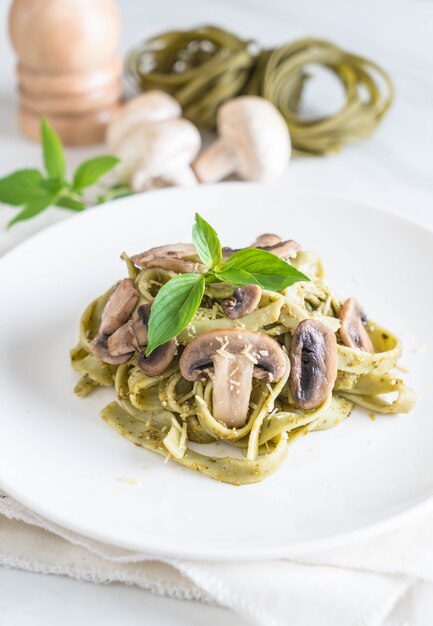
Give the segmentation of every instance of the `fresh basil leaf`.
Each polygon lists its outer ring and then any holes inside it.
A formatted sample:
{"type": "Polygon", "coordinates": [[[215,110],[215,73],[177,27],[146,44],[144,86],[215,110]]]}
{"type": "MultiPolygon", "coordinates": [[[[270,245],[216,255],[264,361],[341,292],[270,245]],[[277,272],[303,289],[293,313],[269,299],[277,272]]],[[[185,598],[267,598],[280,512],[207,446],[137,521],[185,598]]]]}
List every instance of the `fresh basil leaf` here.
{"type": "Polygon", "coordinates": [[[220,280],[216,274],[212,272],[209,272],[204,274],[205,282],[207,284],[211,284],[220,282],[220,280]]]}
{"type": "Polygon", "coordinates": [[[222,258],[222,253],[221,244],[215,230],[211,227],[209,223],[202,218],[197,212],[195,215],[195,223],[192,232],[192,239],[198,254],[202,262],[209,268],[216,268],[221,264],[222,258]]]}
{"type": "Polygon", "coordinates": [[[241,269],[238,269],[234,267],[228,267],[224,269],[224,265],[221,270],[215,273],[215,275],[220,281],[224,282],[228,282],[236,285],[257,284],[262,286],[260,282],[251,274],[241,269]]]}
{"type": "Polygon", "coordinates": [[[132,194],[133,192],[130,186],[124,185],[118,184],[120,185],[114,185],[108,188],[106,192],[98,196],[97,201],[98,204],[102,204],[109,201],[124,197],[132,194]]]}
{"type": "Polygon", "coordinates": [[[72,185],[74,190],[79,190],[90,186],[94,184],[105,174],[121,161],[115,156],[104,155],[102,156],[95,157],[84,162],[79,166],[75,172],[72,185]]]}
{"type": "Polygon", "coordinates": [[[49,195],[51,194],[46,194],[45,197],[36,197],[29,201],[26,205],[8,224],[8,228],[20,221],[23,221],[31,218],[37,215],[53,204],[55,201],[55,196],[49,195]]]}
{"type": "Polygon", "coordinates": [[[44,164],[49,177],[54,179],[63,180],[65,176],[65,171],[66,171],[63,147],[57,134],[50,126],[45,118],[42,118],[41,126],[41,130],[43,153],[44,164]]]}
{"type": "Polygon", "coordinates": [[[50,178],[48,179],[43,179],[40,184],[43,189],[53,194],[61,194],[64,192],[68,191],[69,187],[65,181],[50,178]]]}
{"type": "Polygon", "coordinates": [[[24,204],[35,196],[42,195],[46,195],[41,186],[43,179],[42,173],[35,169],[23,169],[15,172],[1,179],[0,180],[0,202],[16,206],[20,206],[24,204]]]}
{"type": "Polygon", "coordinates": [[[55,205],[59,207],[65,208],[76,211],[81,211],[86,209],[86,204],[79,200],[72,198],[68,196],[62,196],[55,201],[55,205]]]}
{"type": "Polygon", "coordinates": [[[159,291],[152,305],[149,321],[148,333],[147,356],[157,347],[175,337],[185,329],[194,316],[201,302],[204,292],[205,281],[203,275],[193,274],[181,274],[168,281],[159,291]]]}
{"type": "Polygon", "coordinates": [[[246,248],[236,252],[230,256],[217,273],[222,276],[232,273],[234,276],[234,270],[241,271],[248,274],[255,280],[251,280],[266,289],[277,291],[281,290],[297,282],[310,280],[307,276],[300,272],[286,261],[267,251],[259,249],[250,248],[246,248]]]}

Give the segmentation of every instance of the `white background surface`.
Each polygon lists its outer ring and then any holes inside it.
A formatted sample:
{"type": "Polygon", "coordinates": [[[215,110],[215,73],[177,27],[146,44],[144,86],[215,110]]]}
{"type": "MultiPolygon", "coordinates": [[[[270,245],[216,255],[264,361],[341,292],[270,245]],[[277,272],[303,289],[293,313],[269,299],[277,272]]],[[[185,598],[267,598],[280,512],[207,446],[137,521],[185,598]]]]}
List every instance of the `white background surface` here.
{"type": "MultiPolygon", "coordinates": [[[[428,1],[368,2],[269,0],[217,0],[185,0],[181,3],[168,0],[119,0],[124,26],[124,49],[149,34],[173,27],[181,28],[203,23],[217,23],[247,36],[254,36],[269,45],[308,35],[330,38],[356,52],[369,56],[386,67],[395,80],[397,91],[396,103],[375,136],[367,142],[348,148],[340,155],[323,159],[305,159],[292,163],[287,175],[293,184],[339,193],[387,208],[433,227],[433,213],[431,201],[433,183],[432,168],[433,124],[432,120],[433,86],[431,79],[433,68],[433,3],[428,1]]],[[[116,585],[104,587],[19,572],[0,571],[0,623],[5,626],[50,624],[56,621],[66,626],[78,623],[133,626],[137,624],[214,624],[241,625],[242,621],[223,610],[154,597],[140,590],[116,585]]],[[[0,152],[0,176],[15,168],[40,164],[39,148],[20,138],[16,127],[13,58],[7,42],[6,19],[8,1],[0,0],[0,152]]],[[[33,221],[19,226],[7,234],[2,228],[14,212],[3,208],[0,212],[0,252],[4,251],[29,234],[64,215],[60,210],[53,210],[33,221]]],[[[85,156],[97,153],[98,149],[69,151],[68,161],[71,168],[85,156]]],[[[328,97],[319,89],[311,96],[322,102],[328,97]]]]}

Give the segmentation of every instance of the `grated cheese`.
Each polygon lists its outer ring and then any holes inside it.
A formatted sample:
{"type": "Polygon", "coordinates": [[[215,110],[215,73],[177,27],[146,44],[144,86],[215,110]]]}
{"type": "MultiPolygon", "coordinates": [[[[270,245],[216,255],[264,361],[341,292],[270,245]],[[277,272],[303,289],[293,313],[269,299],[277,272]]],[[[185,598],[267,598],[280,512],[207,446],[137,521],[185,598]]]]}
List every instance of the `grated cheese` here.
{"type": "Polygon", "coordinates": [[[247,351],[242,351],[242,354],[255,364],[258,364],[258,360],[251,354],[247,351]]]}
{"type": "Polygon", "coordinates": [[[235,358],[234,355],[226,351],[224,347],[219,348],[221,349],[216,350],[216,353],[227,359],[231,359],[231,360],[235,358]]]}
{"type": "Polygon", "coordinates": [[[272,397],[273,397],[273,389],[269,383],[266,383],[266,387],[267,387],[272,397]]]}

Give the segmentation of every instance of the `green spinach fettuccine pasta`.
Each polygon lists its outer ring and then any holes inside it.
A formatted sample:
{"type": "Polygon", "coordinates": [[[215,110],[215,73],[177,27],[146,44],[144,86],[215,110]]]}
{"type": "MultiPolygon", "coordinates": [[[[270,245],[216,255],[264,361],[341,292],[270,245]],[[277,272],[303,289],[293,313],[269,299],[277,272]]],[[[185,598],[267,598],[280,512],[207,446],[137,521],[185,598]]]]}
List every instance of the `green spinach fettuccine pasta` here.
{"type": "Polygon", "coordinates": [[[401,353],[401,342],[392,332],[367,319],[359,304],[352,297],[342,302],[326,283],[320,258],[298,247],[284,247],[278,236],[266,235],[256,241],[275,254],[287,254],[291,265],[309,278],[277,291],[249,285],[237,286],[228,282],[207,282],[196,313],[184,330],[147,356],[145,352],[150,307],[162,287],[183,271],[207,272],[190,243],[156,248],[131,259],[124,255],[129,276],[90,303],[81,317],[78,344],[71,351],[71,365],[81,376],[75,388],[76,394],[84,398],[97,387],[114,387],[116,398],[101,411],[102,419],[128,440],[169,460],[218,480],[238,485],[260,481],[276,471],[283,462],[290,444],[310,432],[331,428],[348,418],[354,406],[375,414],[407,413],[414,406],[414,395],[395,370],[401,353]],[[216,441],[225,444],[217,448],[212,446],[216,441]]]}

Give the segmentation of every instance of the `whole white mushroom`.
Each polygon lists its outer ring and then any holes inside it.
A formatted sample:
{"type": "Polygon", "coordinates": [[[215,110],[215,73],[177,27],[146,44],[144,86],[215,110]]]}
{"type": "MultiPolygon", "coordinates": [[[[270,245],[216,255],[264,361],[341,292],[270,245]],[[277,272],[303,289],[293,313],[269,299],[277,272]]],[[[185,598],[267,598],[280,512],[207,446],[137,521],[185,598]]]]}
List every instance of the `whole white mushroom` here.
{"type": "Polygon", "coordinates": [[[106,142],[111,151],[115,152],[123,139],[131,130],[145,124],[150,124],[177,118],[181,117],[182,110],[178,102],[168,94],[159,90],[150,90],[128,101],[120,108],[107,129],[106,138],[106,142]]]}
{"type": "Polygon", "coordinates": [[[219,109],[217,115],[217,125],[219,138],[204,151],[195,161],[192,166],[200,183],[210,183],[218,181],[232,174],[236,174],[243,179],[253,181],[270,181],[279,177],[287,167],[291,153],[291,143],[289,131],[285,120],[273,104],[263,98],[256,96],[241,96],[223,104],[219,109]]]}
{"type": "Polygon", "coordinates": [[[190,164],[198,154],[201,144],[201,137],[199,131],[192,123],[185,119],[181,118],[148,124],[143,124],[131,129],[119,144],[115,154],[122,160],[117,169],[117,175],[120,181],[129,184],[134,192],[142,191],[156,187],[177,185],[184,186],[191,186],[197,184],[197,180],[191,168],[190,164]]]}

